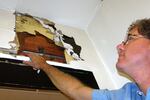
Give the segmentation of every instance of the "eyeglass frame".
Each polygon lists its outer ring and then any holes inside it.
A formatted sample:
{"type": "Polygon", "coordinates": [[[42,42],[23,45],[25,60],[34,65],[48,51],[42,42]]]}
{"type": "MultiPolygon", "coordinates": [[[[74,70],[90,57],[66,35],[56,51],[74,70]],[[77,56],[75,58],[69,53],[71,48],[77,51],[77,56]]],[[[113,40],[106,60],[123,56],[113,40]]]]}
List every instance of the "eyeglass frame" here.
{"type": "Polygon", "coordinates": [[[147,38],[145,36],[138,34],[139,35],[135,34],[128,34],[125,40],[121,42],[124,44],[122,45],[126,45],[130,42],[128,41],[134,40],[140,38],[147,38]],[[133,39],[133,37],[134,37],[134,38],[133,39]]]}

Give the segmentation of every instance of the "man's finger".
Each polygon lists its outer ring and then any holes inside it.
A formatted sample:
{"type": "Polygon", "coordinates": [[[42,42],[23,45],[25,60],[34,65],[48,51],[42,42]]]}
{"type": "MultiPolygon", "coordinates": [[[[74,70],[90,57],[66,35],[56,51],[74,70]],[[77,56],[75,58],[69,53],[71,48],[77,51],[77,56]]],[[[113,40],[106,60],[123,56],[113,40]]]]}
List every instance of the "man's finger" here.
{"type": "Polygon", "coordinates": [[[30,61],[23,61],[24,64],[28,65],[33,66],[33,63],[30,61]]]}

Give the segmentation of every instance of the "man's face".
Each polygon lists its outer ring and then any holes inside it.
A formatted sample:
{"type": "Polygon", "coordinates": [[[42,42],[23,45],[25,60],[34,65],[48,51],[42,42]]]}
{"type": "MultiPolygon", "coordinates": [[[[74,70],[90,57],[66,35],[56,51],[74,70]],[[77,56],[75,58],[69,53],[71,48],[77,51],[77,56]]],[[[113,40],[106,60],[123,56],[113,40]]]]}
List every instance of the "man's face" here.
{"type": "Polygon", "coordinates": [[[128,39],[122,43],[117,46],[118,54],[118,60],[116,64],[117,69],[118,69],[123,72],[128,73],[126,74],[132,73],[139,68],[139,69],[144,66],[148,64],[150,64],[150,40],[145,38],[144,36],[140,35],[137,29],[138,28],[135,28],[131,30],[128,34],[128,39]]]}

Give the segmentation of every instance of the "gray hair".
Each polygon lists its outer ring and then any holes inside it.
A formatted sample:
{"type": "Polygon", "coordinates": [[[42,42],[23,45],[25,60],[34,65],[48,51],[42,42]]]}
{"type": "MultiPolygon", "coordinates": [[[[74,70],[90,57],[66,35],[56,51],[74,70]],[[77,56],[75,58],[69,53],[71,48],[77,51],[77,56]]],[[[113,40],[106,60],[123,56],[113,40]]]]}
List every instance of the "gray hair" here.
{"type": "Polygon", "coordinates": [[[148,38],[149,40],[150,38],[150,18],[145,18],[143,19],[139,19],[132,23],[129,27],[127,32],[128,32],[135,28],[138,28],[138,32],[142,35],[148,38]]]}

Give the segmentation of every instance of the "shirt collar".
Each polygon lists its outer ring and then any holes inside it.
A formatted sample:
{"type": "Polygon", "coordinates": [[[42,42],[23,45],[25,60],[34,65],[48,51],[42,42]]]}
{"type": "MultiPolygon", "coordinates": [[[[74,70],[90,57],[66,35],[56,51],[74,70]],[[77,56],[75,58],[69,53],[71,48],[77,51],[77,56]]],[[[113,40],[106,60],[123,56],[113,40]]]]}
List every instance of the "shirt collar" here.
{"type": "Polygon", "coordinates": [[[146,96],[144,94],[140,89],[136,83],[134,83],[134,84],[137,89],[136,93],[140,96],[143,96],[141,95],[146,96]]]}
{"type": "MultiPolygon", "coordinates": [[[[140,89],[136,83],[135,82],[135,86],[137,87],[137,94],[141,96],[143,95],[144,97],[145,95],[140,89]]],[[[146,95],[146,97],[149,97],[149,99],[147,100],[150,100],[150,90],[150,86],[147,90],[146,95]]]]}
{"type": "Polygon", "coordinates": [[[147,90],[146,95],[149,95],[150,97],[150,86],[147,90]]]}

